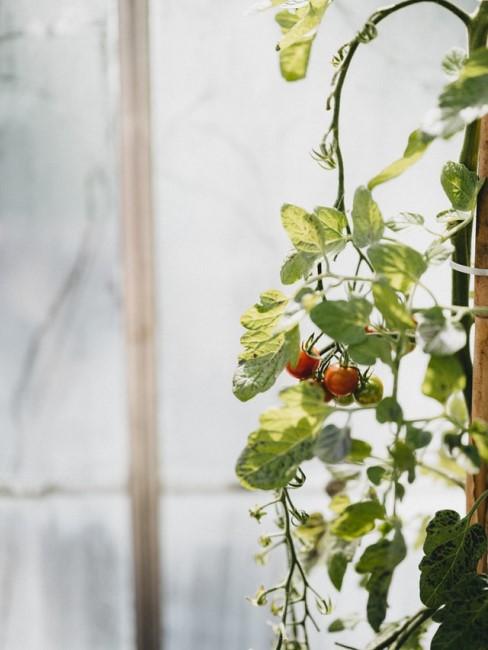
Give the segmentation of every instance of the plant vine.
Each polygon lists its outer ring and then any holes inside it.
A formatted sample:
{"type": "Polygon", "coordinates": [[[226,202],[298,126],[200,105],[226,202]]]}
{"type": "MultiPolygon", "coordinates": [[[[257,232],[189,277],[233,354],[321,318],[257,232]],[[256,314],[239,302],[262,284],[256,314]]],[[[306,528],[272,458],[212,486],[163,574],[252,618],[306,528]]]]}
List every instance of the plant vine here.
{"type": "MultiPolygon", "coordinates": [[[[273,500],[250,511],[258,523],[271,510],[275,511],[277,531],[259,537],[263,550],[255,558],[262,563],[277,549],[284,549],[288,568],[283,580],[270,587],[261,586],[252,601],[257,606],[269,605],[276,619],[274,650],[311,650],[310,629],[320,630],[317,614],[330,615],[332,602],[317,591],[310,578],[311,571],[325,566],[332,587],[340,591],[346,572],[353,566],[368,594],[366,618],[375,635],[364,650],[423,648],[422,639],[429,624],[438,623],[431,650],[452,650],[468,640],[470,649],[487,650],[488,576],[477,575],[477,563],[488,548],[483,526],[471,523],[471,517],[488,493],[481,494],[464,520],[451,509],[437,512],[426,527],[419,581],[420,598],[424,608],[401,621],[386,623],[389,589],[397,567],[408,554],[400,508],[409,486],[421,471],[464,489],[464,478],[456,474],[460,465],[473,474],[488,458],[488,423],[470,418],[472,375],[469,335],[474,315],[486,315],[488,308],[470,305],[469,276],[453,269],[452,305],[441,305],[424,277],[432,265],[452,263],[466,267],[471,261],[471,238],[478,194],[485,180],[476,175],[480,118],[487,113],[486,90],[488,82],[488,0],[483,0],[472,16],[448,0],[404,0],[371,13],[361,30],[334,55],[335,72],[326,106],[333,116],[314,157],[324,169],[337,169],[336,199],[331,207],[316,207],[312,212],[286,203],[280,218],[293,246],[280,271],[283,285],[295,285],[290,297],[277,289],[264,292],[257,303],[243,314],[242,351],[234,378],[234,394],[244,402],[269,389],[284,369],[299,382],[280,391],[281,406],[264,411],[237,463],[237,476],[245,488],[275,491],[273,500]],[[345,167],[340,138],[341,103],[345,80],[359,46],[376,39],[379,24],[390,15],[422,2],[434,3],[459,19],[468,32],[468,52],[452,49],[442,63],[450,80],[439,97],[437,108],[410,137],[403,155],[355,190],[351,208],[346,203],[345,167]],[[405,211],[386,221],[373,194],[374,188],[403,174],[423,156],[435,139],[448,138],[463,128],[465,133],[459,162],[447,161],[441,172],[441,184],[449,204],[437,217],[434,230],[421,215],[405,211]],[[428,364],[420,391],[442,407],[435,416],[405,415],[398,386],[402,362],[416,347],[428,356],[428,364]],[[330,478],[327,484],[331,514],[298,510],[291,495],[306,482],[302,464],[314,457],[323,462],[330,478]],[[356,414],[373,413],[378,427],[386,427],[390,439],[379,456],[368,442],[355,436],[356,414]],[[433,239],[423,253],[403,243],[396,235],[406,228],[418,228],[433,239]],[[336,258],[349,246],[355,251],[354,271],[346,274],[335,269],[336,258]],[[314,328],[303,341],[299,325],[305,318],[314,328]],[[389,371],[391,387],[387,393],[377,369],[389,371]],[[416,305],[419,291],[432,302],[430,307],[416,305]],[[432,448],[437,449],[438,465],[431,464],[432,448]],[[464,619],[455,616],[456,607],[462,607],[464,619]],[[323,336],[326,340],[321,350],[317,347],[323,336]]],[[[288,81],[304,78],[314,37],[332,0],[287,1],[275,17],[283,34],[278,47],[282,74],[288,81]]],[[[331,621],[327,630],[332,634],[352,629],[360,619],[331,621]]],[[[338,641],[336,647],[358,649],[338,641]]]]}

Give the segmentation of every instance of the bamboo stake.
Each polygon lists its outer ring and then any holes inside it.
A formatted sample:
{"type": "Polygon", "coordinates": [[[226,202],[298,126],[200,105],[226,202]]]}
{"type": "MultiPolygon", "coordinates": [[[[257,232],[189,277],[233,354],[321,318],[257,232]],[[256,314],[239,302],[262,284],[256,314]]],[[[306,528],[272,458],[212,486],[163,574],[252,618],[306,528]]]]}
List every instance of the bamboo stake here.
{"type": "Polygon", "coordinates": [[[119,0],[122,147],[121,152],[121,200],[126,321],[126,335],[128,362],[127,372],[131,459],[130,493],[131,497],[135,599],[136,646],[138,650],[161,650],[161,619],[159,539],[159,491],[157,437],[154,249],[151,173],[150,84],[148,23],[149,19],[149,0],[119,0]]]}
{"type": "MultiPolygon", "coordinates": [[[[473,364],[472,417],[488,421],[488,318],[476,316],[475,321],[475,334],[473,364]]],[[[478,197],[476,228],[475,253],[475,267],[480,268],[488,268],[488,183],[485,183],[478,197]]],[[[467,509],[471,508],[476,499],[488,486],[488,471],[487,464],[483,463],[478,474],[468,477],[466,489],[467,501],[467,509]]],[[[478,173],[480,177],[488,177],[488,115],[481,120],[478,167],[478,173]]],[[[474,302],[476,306],[488,307],[488,276],[475,276],[474,285],[475,289],[474,302]]],[[[485,500],[479,507],[473,519],[482,525],[488,533],[487,518],[487,505],[485,500]]],[[[487,569],[487,559],[486,554],[479,563],[478,570],[485,573],[487,569]]]]}

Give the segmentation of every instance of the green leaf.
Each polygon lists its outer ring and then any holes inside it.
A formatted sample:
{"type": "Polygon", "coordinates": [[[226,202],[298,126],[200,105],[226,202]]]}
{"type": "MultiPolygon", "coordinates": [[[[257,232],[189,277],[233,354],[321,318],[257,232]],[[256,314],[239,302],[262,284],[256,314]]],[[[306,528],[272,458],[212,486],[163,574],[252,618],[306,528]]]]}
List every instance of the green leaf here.
{"type": "Polygon", "coordinates": [[[335,588],[339,591],[341,590],[345,573],[348,565],[353,559],[358,545],[357,541],[347,541],[328,533],[324,539],[324,553],[328,574],[331,581],[335,588]]]}
{"type": "Polygon", "coordinates": [[[441,240],[432,242],[429,246],[425,252],[425,256],[428,264],[431,265],[436,265],[440,264],[444,262],[450,258],[454,250],[453,245],[449,242],[444,242],[441,240]]]}
{"type": "Polygon", "coordinates": [[[412,425],[408,425],[406,435],[406,443],[413,449],[419,449],[427,446],[431,442],[432,438],[432,433],[418,428],[412,425]]]}
{"type": "Polygon", "coordinates": [[[376,420],[381,423],[394,422],[400,423],[403,418],[403,410],[394,397],[386,397],[380,401],[376,409],[376,420]]]}
{"type": "Polygon", "coordinates": [[[379,466],[372,466],[367,469],[367,474],[368,478],[375,486],[379,486],[382,480],[386,473],[386,468],[379,466]]]}
{"type": "Polygon", "coordinates": [[[409,445],[399,439],[390,449],[390,454],[394,462],[395,468],[401,472],[399,473],[408,472],[408,482],[412,483],[415,479],[416,458],[414,453],[409,445]]]}
{"type": "Polygon", "coordinates": [[[306,7],[297,11],[299,18],[286,32],[282,37],[277,46],[277,50],[282,51],[298,43],[310,41],[314,39],[324,14],[332,0],[310,0],[306,7]]]}
{"type": "Polygon", "coordinates": [[[429,397],[435,399],[441,403],[445,403],[453,392],[464,389],[465,385],[465,378],[463,370],[458,359],[454,356],[442,357],[436,356],[432,356],[429,362],[422,386],[422,392],[429,397]]]}
{"type": "Polygon", "coordinates": [[[360,439],[354,438],[351,441],[351,447],[347,459],[350,462],[355,463],[359,463],[369,457],[372,451],[371,445],[365,441],[360,439]]]}
{"type": "Polygon", "coordinates": [[[364,328],[369,321],[369,317],[373,306],[366,300],[362,298],[352,298],[348,301],[343,300],[322,302],[312,309],[310,316],[311,320],[325,333],[334,340],[346,344],[353,344],[365,341],[366,335],[364,328]]]}
{"type": "Polygon", "coordinates": [[[336,254],[342,250],[346,244],[346,228],[347,224],[345,215],[333,208],[318,207],[312,215],[308,213],[300,207],[288,204],[284,204],[281,211],[282,224],[296,249],[305,254],[317,256],[329,253],[336,254]]]}
{"type": "Polygon", "coordinates": [[[434,138],[420,130],[416,130],[409,135],[407,146],[402,157],[389,165],[380,172],[372,179],[368,182],[368,188],[371,190],[378,185],[397,177],[404,173],[407,169],[414,165],[423,155],[434,138]]]}
{"type": "Polygon", "coordinates": [[[357,189],[354,196],[352,212],[353,230],[353,242],[360,248],[367,246],[376,242],[382,237],[384,230],[384,222],[379,207],[372,197],[371,193],[367,188],[362,186],[357,189]]]}
{"type": "MultiPolygon", "coordinates": [[[[306,76],[311,50],[313,39],[296,43],[281,51],[279,56],[281,73],[284,79],[288,81],[294,81],[302,79],[306,76]]],[[[300,21],[300,16],[299,12],[283,11],[276,14],[275,18],[282,29],[282,33],[285,34],[300,21]]]]}
{"type": "Polygon", "coordinates": [[[463,393],[460,391],[453,394],[448,400],[446,404],[446,412],[452,420],[453,419],[461,429],[465,427],[469,424],[469,415],[465,398],[463,393]]]}
{"type": "Polygon", "coordinates": [[[240,339],[243,349],[239,357],[239,364],[233,379],[233,391],[237,398],[243,401],[247,401],[259,393],[268,390],[275,382],[277,377],[288,362],[295,363],[300,347],[300,335],[298,326],[294,326],[290,330],[277,332],[276,328],[282,317],[288,304],[288,298],[278,290],[270,290],[261,294],[259,302],[245,312],[241,318],[241,323],[247,330],[240,339]]]}
{"type": "Polygon", "coordinates": [[[423,216],[419,214],[410,212],[401,212],[398,216],[394,217],[386,222],[384,225],[395,232],[398,232],[415,225],[420,226],[424,225],[425,220],[423,216]]]}
{"type": "Polygon", "coordinates": [[[282,224],[295,248],[301,252],[317,255],[321,254],[321,244],[320,235],[317,222],[313,215],[308,214],[303,208],[289,204],[282,205],[281,216],[282,224]]]}
{"type": "Polygon", "coordinates": [[[356,567],[357,573],[371,573],[366,588],[369,593],[367,608],[368,621],[373,629],[377,632],[385,618],[388,605],[387,601],[388,593],[394,570],[403,560],[406,555],[406,547],[401,530],[397,527],[392,541],[384,539],[366,548],[356,567]]]}
{"type": "Polygon", "coordinates": [[[454,209],[462,211],[472,211],[476,206],[476,201],[479,188],[479,179],[476,173],[471,171],[463,164],[450,161],[444,164],[441,175],[441,183],[444,190],[454,209]]]}
{"type": "Polygon", "coordinates": [[[469,525],[467,518],[461,520],[458,514],[450,509],[437,512],[427,527],[427,536],[423,547],[425,556],[419,566],[421,572],[420,583],[420,598],[427,607],[437,608],[450,600],[451,592],[466,574],[475,572],[478,561],[486,550],[487,546],[486,536],[480,524],[469,525]]]}
{"type": "Polygon", "coordinates": [[[280,396],[283,406],[278,408],[270,408],[260,415],[260,428],[279,434],[282,431],[294,426],[305,417],[317,432],[325,417],[334,410],[323,401],[323,390],[319,385],[313,382],[301,382],[280,391],[280,396]]]}
{"type": "Polygon", "coordinates": [[[363,342],[348,346],[348,351],[349,357],[357,364],[369,366],[374,365],[378,359],[387,364],[391,364],[391,346],[388,340],[384,336],[369,333],[363,342]]]}
{"type": "Polygon", "coordinates": [[[247,446],[241,454],[237,462],[236,473],[242,485],[249,489],[258,489],[269,490],[284,487],[294,478],[298,467],[302,462],[313,458],[313,442],[314,430],[307,421],[303,420],[295,426],[281,433],[278,439],[270,432],[260,429],[250,435],[247,446]]]}
{"type": "Polygon", "coordinates": [[[384,507],[378,501],[363,501],[365,502],[356,503],[349,506],[344,511],[331,525],[331,532],[335,535],[349,541],[356,539],[363,536],[374,529],[376,519],[384,519],[385,515],[384,507]]]}
{"type": "Polygon", "coordinates": [[[304,253],[297,251],[293,251],[286,258],[281,268],[280,275],[281,280],[284,285],[290,285],[307,276],[316,259],[316,255],[304,253]]]}
{"type": "Polygon", "coordinates": [[[245,312],[241,317],[241,324],[247,329],[251,329],[255,330],[262,329],[271,330],[277,324],[283,313],[288,302],[288,298],[281,292],[277,290],[270,290],[260,294],[260,302],[256,304],[245,312]]]}
{"type": "Polygon", "coordinates": [[[385,277],[389,282],[392,288],[401,292],[407,292],[410,288],[422,275],[426,271],[427,267],[424,257],[411,247],[398,243],[385,243],[381,244],[375,244],[368,249],[368,256],[375,271],[381,276],[385,277]]]}
{"type": "Polygon", "coordinates": [[[333,464],[341,461],[349,454],[351,447],[351,432],[349,427],[340,428],[333,424],[325,426],[319,433],[315,442],[313,451],[315,456],[325,463],[329,463],[333,464]]]}
{"type": "Polygon", "coordinates": [[[444,609],[438,613],[441,624],[434,636],[431,643],[431,650],[459,650],[464,647],[470,650],[485,650],[488,636],[488,584],[486,576],[476,575],[472,573],[463,577],[452,589],[449,594],[449,598],[444,609]]]}
{"type": "MultiPolygon", "coordinates": [[[[241,359],[233,377],[233,391],[235,396],[242,401],[247,401],[262,392],[266,391],[273,386],[278,376],[288,362],[294,362],[300,346],[300,338],[298,326],[289,331],[279,335],[281,343],[279,348],[262,356],[241,359]]],[[[261,351],[252,353],[257,355],[263,353],[261,351]]]]}
{"type": "Polygon", "coordinates": [[[464,328],[461,323],[447,320],[441,308],[434,307],[420,314],[421,321],[417,329],[417,337],[425,353],[437,356],[446,356],[451,355],[463,348],[466,342],[466,334],[464,328]]]}
{"type": "Polygon", "coordinates": [[[346,626],[342,619],[336,619],[329,625],[328,630],[328,632],[332,632],[331,633],[344,631],[346,628],[346,626]]]}
{"type": "Polygon", "coordinates": [[[426,118],[423,130],[432,136],[448,138],[488,112],[488,50],[484,46],[471,54],[465,61],[459,72],[458,78],[444,88],[438,100],[438,108],[430,113],[426,118]]]}
{"type": "Polygon", "coordinates": [[[347,242],[346,236],[347,234],[347,220],[344,213],[334,208],[324,207],[315,207],[314,214],[318,222],[321,241],[321,246],[323,254],[336,254],[343,250],[347,242]]]}
{"type": "Polygon", "coordinates": [[[372,289],[375,305],[385,319],[386,326],[391,329],[398,329],[402,330],[415,328],[415,324],[405,304],[399,298],[395,291],[388,285],[386,281],[374,282],[372,289]]]}
{"type": "Polygon", "coordinates": [[[299,465],[304,461],[313,458],[313,448],[317,432],[324,419],[332,410],[323,403],[323,392],[320,386],[302,382],[279,393],[283,403],[282,407],[267,410],[260,418],[260,428],[249,436],[248,443],[237,461],[236,472],[242,486],[251,489],[276,489],[285,486],[294,476],[299,465]]]}

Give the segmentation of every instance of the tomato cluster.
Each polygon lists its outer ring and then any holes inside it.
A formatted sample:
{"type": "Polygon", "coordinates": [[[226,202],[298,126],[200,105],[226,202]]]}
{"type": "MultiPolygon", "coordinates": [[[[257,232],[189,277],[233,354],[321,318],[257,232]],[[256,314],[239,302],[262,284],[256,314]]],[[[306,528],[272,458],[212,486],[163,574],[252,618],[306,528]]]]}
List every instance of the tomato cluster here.
{"type": "Polygon", "coordinates": [[[322,359],[318,348],[302,345],[296,364],[287,363],[286,370],[295,378],[301,380],[311,380],[321,385],[324,391],[324,401],[329,402],[334,399],[338,403],[342,405],[350,405],[354,400],[361,405],[374,405],[383,398],[383,384],[380,378],[376,376],[362,376],[358,368],[347,363],[333,363],[322,369],[322,359]]]}

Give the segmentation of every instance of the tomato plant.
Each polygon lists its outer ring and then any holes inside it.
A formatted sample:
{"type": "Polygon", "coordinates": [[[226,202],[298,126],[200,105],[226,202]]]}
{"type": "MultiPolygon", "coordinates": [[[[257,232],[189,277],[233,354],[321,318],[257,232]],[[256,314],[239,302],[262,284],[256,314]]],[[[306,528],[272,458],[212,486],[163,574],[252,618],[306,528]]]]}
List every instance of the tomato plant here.
{"type": "MultiPolygon", "coordinates": [[[[422,649],[427,626],[436,626],[430,647],[434,650],[486,650],[488,646],[488,576],[478,570],[488,547],[484,526],[472,522],[488,492],[481,493],[464,519],[452,510],[437,511],[423,531],[423,557],[419,569],[419,596],[423,608],[398,620],[387,620],[390,588],[398,566],[412,550],[406,543],[402,507],[420,471],[464,489],[464,480],[456,472],[462,467],[473,476],[488,460],[488,424],[470,414],[473,378],[469,336],[474,317],[488,316],[488,308],[470,302],[471,236],[484,179],[477,175],[481,120],[488,114],[488,0],[482,0],[472,15],[450,0],[400,0],[371,14],[360,31],[339,49],[333,60],[332,88],[326,103],[331,120],[314,156],[323,169],[336,171],[335,199],[312,209],[284,203],[280,220],[292,247],[280,268],[283,289],[266,290],[240,320],[245,330],[232,390],[244,402],[271,388],[284,369],[299,380],[279,391],[280,405],[264,412],[237,461],[236,474],[247,489],[272,491],[274,497],[250,512],[258,522],[270,511],[276,512],[276,530],[260,538],[263,549],[257,556],[261,563],[275,550],[284,549],[285,576],[278,584],[260,587],[252,601],[256,606],[268,606],[276,621],[274,650],[311,650],[310,630],[320,628],[316,614],[330,614],[332,598],[317,591],[313,571],[326,566],[331,591],[340,591],[346,574],[356,571],[367,594],[366,613],[329,621],[323,634],[346,634],[345,642],[336,645],[348,648],[347,633],[362,617],[369,623],[373,637],[361,650],[422,649]],[[403,155],[354,189],[350,199],[341,144],[342,92],[351,66],[360,49],[374,40],[387,17],[421,2],[431,2],[458,19],[467,31],[467,51],[451,48],[441,64],[448,78],[435,107],[410,136],[403,155]],[[398,213],[385,220],[375,188],[402,175],[424,155],[435,140],[447,139],[462,130],[464,138],[459,160],[445,162],[439,175],[447,205],[432,219],[399,206],[398,213]],[[426,357],[425,377],[417,390],[437,405],[435,416],[410,411],[399,389],[405,356],[413,351],[426,357]],[[306,463],[314,457],[323,463],[329,512],[309,514],[296,505],[296,496],[306,480],[306,463]],[[428,275],[432,267],[443,264],[452,271],[452,302],[442,304],[429,286],[428,275]],[[372,426],[381,431],[382,451],[355,435],[359,415],[374,416],[372,426]],[[431,241],[420,251],[401,240],[404,229],[419,230],[431,241]],[[336,262],[345,250],[349,251],[350,272],[336,262]],[[437,465],[426,461],[426,455],[437,457],[437,465]]],[[[277,47],[282,75],[289,81],[305,78],[313,41],[332,0],[271,1],[282,34],[277,47]]],[[[331,647],[332,639],[318,647],[331,647]]]]}

